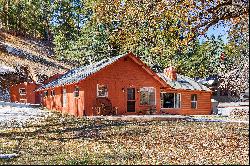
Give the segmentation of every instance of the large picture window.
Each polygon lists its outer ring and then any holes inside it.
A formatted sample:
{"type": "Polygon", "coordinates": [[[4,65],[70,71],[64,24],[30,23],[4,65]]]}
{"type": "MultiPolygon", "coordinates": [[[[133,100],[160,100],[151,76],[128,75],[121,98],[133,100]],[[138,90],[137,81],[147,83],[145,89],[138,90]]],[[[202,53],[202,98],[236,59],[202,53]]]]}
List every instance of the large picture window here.
{"type": "Polygon", "coordinates": [[[108,97],[108,90],[107,85],[103,85],[97,84],[97,97],[108,97]]]}
{"type": "Polygon", "coordinates": [[[140,88],[140,105],[156,105],[155,100],[156,102],[155,97],[155,88],[151,87],[142,87],[144,88],[140,88]]]}
{"type": "Polygon", "coordinates": [[[197,107],[197,94],[192,94],[191,97],[191,108],[196,109],[197,107]]]}
{"type": "Polygon", "coordinates": [[[180,108],[181,106],[180,107],[181,100],[180,93],[161,93],[161,107],[164,108],[180,108]]]}

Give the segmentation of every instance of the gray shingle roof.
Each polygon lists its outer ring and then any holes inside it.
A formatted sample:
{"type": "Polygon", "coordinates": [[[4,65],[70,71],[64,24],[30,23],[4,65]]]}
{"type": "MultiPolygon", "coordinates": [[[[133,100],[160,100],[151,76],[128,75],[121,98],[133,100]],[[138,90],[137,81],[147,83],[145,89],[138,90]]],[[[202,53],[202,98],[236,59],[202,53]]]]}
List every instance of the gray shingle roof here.
{"type": "Polygon", "coordinates": [[[163,73],[158,73],[156,74],[160,77],[168,84],[173,88],[176,89],[195,90],[198,90],[211,91],[210,89],[200,83],[199,83],[192,79],[186,76],[185,76],[178,74],[177,75],[177,80],[175,81],[172,80],[163,73]]]}
{"type": "MultiPolygon", "coordinates": [[[[112,58],[104,59],[100,61],[86,66],[82,66],[69,71],[55,80],[43,85],[39,88],[38,87],[37,91],[44,89],[55,87],[57,87],[69,84],[76,83],[99,71],[105,67],[111,64],[119,59],[123,57],[128,54],[124,54],[124,55],[117,56],[112,58]]],[[[173,81],[169,78],[163,73],[157,73],[157,75],[161,78],[174,89],[184,89],[197,90],[201,90],[210,91],[207,87],[203,85],[188,77],[178,74],[177,75],[177,81],[173,81]]]]}
{"type": "Polygon", "coordinates": [[[57,79],[53,81],[43,85],[36,90],[38,91],[44,89],[61,86],[78,82],[81,80],[83,80],[87,77],[97,72],[103,68],[111,64],[119,59],[123,57],[128,54],[124,54],[124,55],[117,56],[112,58],[104,59],[100,61],[86,66],[82,66],[71,70],[61,76],[57,79]]]}

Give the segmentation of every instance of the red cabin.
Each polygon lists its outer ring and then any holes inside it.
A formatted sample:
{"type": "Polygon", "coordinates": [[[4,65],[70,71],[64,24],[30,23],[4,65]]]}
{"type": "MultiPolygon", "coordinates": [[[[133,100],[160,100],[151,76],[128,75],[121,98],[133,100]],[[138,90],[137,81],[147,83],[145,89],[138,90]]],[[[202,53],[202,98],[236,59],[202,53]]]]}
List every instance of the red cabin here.
{"type": "Polygon", "coordinates": [[[211,114],[212,110],[211,105],[211,91],[201,84],[196,82],[192,79],[176,73],[172,67],[164,72],[156,73],[132,53],[115,57],[109,59],[105,59],[99,62],[71,70],[55,80],[43,85],[36,90],[38,95],[42,96],[42,104],[44,107],[77,116],[108,115],[120,115],[143,114],[211,114]]]}
{"type": "MultiPolygon", "coordinates": [[[[40,104],[41,102],[41,96],[37,93],[35,93],[35,90],[41,86],[42,84],[38,84],[34,82],[23,82],[25,83],[21,83],[13,85],[10,88],[10,98],[11,102],[27,103],[32,104],[40,104]]],[[[45,84],[49,82],[59,78],[62,74],[56,74],[50,77],[42,83],[45,84]]]]}
{"type": "Polygon", "coordinates": [[[33,82],[23,82],[25,83],[16,84],[11,86],[10,89],[10,98],[11,102],[28,103],[34,104],[38,104],[40,103],[40,99],[38,95],[33,91],[41,85],[39,85],[33,82]]]}

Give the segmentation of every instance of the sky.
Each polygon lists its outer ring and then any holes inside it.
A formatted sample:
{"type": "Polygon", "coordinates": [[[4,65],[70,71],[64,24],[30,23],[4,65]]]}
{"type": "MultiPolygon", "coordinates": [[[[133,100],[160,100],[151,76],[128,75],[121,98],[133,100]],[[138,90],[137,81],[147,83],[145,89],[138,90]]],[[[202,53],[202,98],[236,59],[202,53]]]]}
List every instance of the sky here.
{"type": "MultiPolygon", "coordinates": [[[[229,30],[229,26],[224,27],[220,25],[221,26],[215,27],[217,26],[213,26],[209,28],[206,34],[208,37],[211,37],[213,34],[217,39],[219,35],[222,35],[222,38],[225,44],[226,43],[228,42],[227,36],[228,38],[228,33],[227,31],[229,30]]],[[[200,42],[205,42],[206,40],[206,38],[205,37],[201,37],[199,38],[200,42]]]]}

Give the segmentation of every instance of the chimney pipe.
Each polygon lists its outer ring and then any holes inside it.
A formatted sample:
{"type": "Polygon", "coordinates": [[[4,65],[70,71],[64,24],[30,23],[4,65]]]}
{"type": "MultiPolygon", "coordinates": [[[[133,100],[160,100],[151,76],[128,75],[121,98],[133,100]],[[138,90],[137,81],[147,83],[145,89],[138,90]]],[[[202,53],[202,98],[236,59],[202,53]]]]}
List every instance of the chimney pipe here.
{"type": "Polygon", "coordinates": [[[164,69],[164,74],[168,77],[173,81],[176,81],[177,79],[177,73],[173,66],[171,66],[169,67],[164,69]]]}

